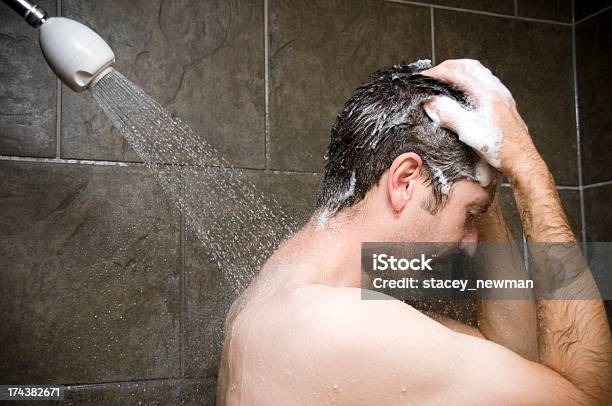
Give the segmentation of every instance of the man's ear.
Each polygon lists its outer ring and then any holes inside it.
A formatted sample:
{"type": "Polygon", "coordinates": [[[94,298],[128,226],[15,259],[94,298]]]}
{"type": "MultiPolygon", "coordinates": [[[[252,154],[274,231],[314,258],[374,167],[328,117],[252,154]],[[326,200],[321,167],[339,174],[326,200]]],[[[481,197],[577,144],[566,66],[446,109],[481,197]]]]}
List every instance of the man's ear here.
{"type": "Polygon", "coordinates": [[[400,213],[415,193],[416,181],[420,176],[420,172],[422,167],[422,161],[419,155],[413,152],[408,152],[400,155],[394,160],[389,169],[387,180],[387,190],[391,206],[396,213],[400,213]]]}

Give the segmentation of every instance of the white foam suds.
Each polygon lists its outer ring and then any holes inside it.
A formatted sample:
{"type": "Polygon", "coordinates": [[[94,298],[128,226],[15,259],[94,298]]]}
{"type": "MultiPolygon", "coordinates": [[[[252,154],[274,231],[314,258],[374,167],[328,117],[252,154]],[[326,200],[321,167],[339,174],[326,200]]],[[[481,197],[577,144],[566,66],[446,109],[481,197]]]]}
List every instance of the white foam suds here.
{"type": "Polygon", "coordinates": [[[512,102],[513,98],[510,92],[504,84],[495,76],[494,76],[490,70],[479,65],[465,61],[464,65],[467,71],[477,79],[482,87],[488,87],[494,90],[501,96],[503,101],[509,106],[512,102]]]}
{"type": "Polygon", "coordinates": [[[440,183],[441,187],[441,193],[447,196],[448,196],[450,192],[451,186],[448,180],[441,169],[438,167],[434,165],[430,165],[432,172],[432,174],[436,180],[440,183]]]}
{"type": "Polygon", "coordinates": [[[322,209],[317,216],[316,224],[318,230],[324,227],[332,216],[335,210],[335,207],[339,206],[348,199],[355,194],[356,180],[356,173],[353,169],[349,183],[348,187],[342,193],[337,196],[330,206],[322,208],[322,209]]]}
{"type": "Polygon", "coordinates": [[[424,105],[424,110],[436,125],[447,127],[458,134],[460,140],[471,147],[490,164],[495,168],[499,168],[500,164],[499,155],[502,143],[502,137],[501,130],[492,124],[490,108],[488,106],[484,106],[476,110],[465,110],[457,101],[446,96],[439,96],[431,99],[431,105],[424,105]],[[440,113],[444,114],[444,123],[441,122],[440,113]]]}
{"type": "Polygon", "coordinates": [[[432,63],[430,59],[423,59],[409,64],[409,66],[415,70],[419,71],[424,70],[431,68],[432,68],[432,63]]]}
{"type": "Polygon", "coordinates": [[[374,138],[370,144],[370,149],[375,149],[380,141],[382,137],[382,134],[377,134],[374,138]]]}
{"type": "Polygon", "coordinates": [[[324,228],[327,223],[327,222],[331,216],[331,210],[328,208],[323,208],[317,217],[316,226],[317,229],[321,229],[324,228]]]}
{"type": "Polygon", "coordinates": [[[484,159],[480,159],[478,163],[476,164],[475,169],[475,175],[476,179],[482,187],[487,187],[492,181],[495,175],[494,170],[484,159]]]}
{"type": "Polygon", "coordinates": [[[338,201],[339,203],[343,202],[349,198],[354,194],[356,183],[356,175],[355,171],[353,171],[349,182],[349,187],[344,191],[342,195],[339,196],[338,201]]]}
{"type": "Polygon", "coordinates": [[[402,110],[402,111],[393,115],[390,119],[388,124],[390,127],[394,127],[402,124],[406,122],[408,118],[408,109],[404,110],[402,110]]]}

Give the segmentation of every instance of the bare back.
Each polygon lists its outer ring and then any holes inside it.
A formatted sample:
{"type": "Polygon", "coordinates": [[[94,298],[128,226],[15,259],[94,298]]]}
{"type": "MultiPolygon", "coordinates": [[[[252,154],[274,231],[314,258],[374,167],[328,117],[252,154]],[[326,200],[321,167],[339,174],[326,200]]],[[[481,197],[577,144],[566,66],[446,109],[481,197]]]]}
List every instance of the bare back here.
{"type": "MultiPolygon", "coordinates": [[[[380,385],[393,390],[387,393],[389,402],[378,399],[377,404],[395,404],[399,401],[409,399],[413,402],[432,403],[432,396],[439,398],[439,394],[432,394],[430,390],[409,393],[409,389],[424,388],[427,374],[419,374],[411,379],[404,379],[390,371],[384,361],[384,357],[393,357],[388,334],[367,320],[360,320],[357,314],[367,311],[382,317],[399,304],[406,311],[404,323],[414,325],[414,349],[428,337],[431,329],[438,330],[435,335],[452,333],[447,329],[403,303],[392,301],[360,301],[360,289],[314,285],[307,285],[280,290],[269,298],[249,302],[228,326],[233,331],[227,343],[222,374],[228,381],[220,383],[219,396],[227,404],[284,404],[360,404],[357,399],[370,399],[367,392],[382,392],[380,385]],[[363,367],[365,373],[356,374],[353,365],[357,359],[345,359],[351,354],[336,351],[335,347],[352,347],[357,355],[375,347],[380,364],[363,367]],[[357,326],[369,335],[351,336],[357,326]]],[[[430,368],[429,362],[418,365],[413,361],[414,371],[425,371],[430,368]]],[[[399,321],[389,319],[384,325],[393,326],[399,321]]],[[[363,354],[369,358],[374,354],[363,354]]]]}
{"type": "Polygon", "coordinates": [[[315,285],[305,285],[277,291],[265,299],[248,302],[229,326],[231,333],[226,341],[218,391],[218,404],[281,405],[327,404],[358,405],[437,404],[489,404],[503,400],[505,404],[522,404],[528,398],[530,404],[564,403],[573,404],[580,401],[579,394],[568,393],[562,379],[539,364],[527,361],[510,351],[489,341],[454,332],[402,302],[394,300],[360,300],[360,289],[315,285]],[[555,388],[554,392],[542,391],[541,384],[555,388]]]}

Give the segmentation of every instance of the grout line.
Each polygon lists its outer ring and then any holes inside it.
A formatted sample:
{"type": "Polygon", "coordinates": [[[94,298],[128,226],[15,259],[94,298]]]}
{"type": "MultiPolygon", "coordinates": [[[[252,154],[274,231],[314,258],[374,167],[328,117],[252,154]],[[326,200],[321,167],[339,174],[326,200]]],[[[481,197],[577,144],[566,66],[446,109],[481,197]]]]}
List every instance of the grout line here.
{"type": "Polygon", "coordinates": [[[434,9],[447,10],[461,12],[473,14],[517,20],[532,22],[545,23],[566,26],[570,26],[573,24],[569,23],[551,20],[526,17],[522,17],[506,14],[467,9],[455,7],[438,5],[434,5],[416,1],[402,0],[386,0],[384,1],[396,3],[419,6],[436,8],[434,9]]]}
{"type": "Polygon", "coordinates": [[[580,191],[581,189],[581,187],[579,186],[557,186],[555,187],[559,190],[569,190],[580,191]]]}
{"type": "Polygon", "coordinates": [[[106,161],[102,160],[89,160],[73,159],[51,158],[24,157],[18,156],[12,156],[0,155],[0,161],[11,161],[35,163],[69,164],[93,165],[104,166],[128,166],[145,165],[141,163],[131,162],[106,161]]]}
{"type": "MultiPolygon", "coordinates": [[[[143,167],[147,165],[143,162],[125,161],[92,160],[82,159],[45,158],[37,157],[28,157],[4,155],[0,155],[0,161],[9,161],[33,163],[65,164],[78,165],[112,166],[131,167],[143,167]]],[[[275,174],[296,175],[310,175],[317,176],[323,174],[319,172],[314,172],[294,170],[276,170],[266,169],[231,166],[229,167],[222,167],[226,169],[232,169],[244,171],[258,172],[275,174]]],[[[183,164],[187,167],[195,165],[183,164]]],[[[168,166],[172,164],[164,164],[168,166]]]]}
{"type": "Polygon", "coordinates": [[[518,0],[514,0],[514,16],[518,16],[518,0]]]}
{"type": "Polygon", "coordinates": [[[244,168],[237,168],[239,169],[257,172],[261,172],[275,174],[298,175],[309,175],[318,176],[323,174],[320,172],[314,172],[294,170],[276,170],[272,169],[244,168]]]}
{"type": "Polygon", "coordinates": [[[434,19],[434,8],[430,6],[430,25],[431,47],[431,57],[432,65],[435,66],[436,64],[435,40],[434,19]]]}
{"type": "Polygon", "coordinates": [[[268,4],[268,0],[264,0],[264,83],[265,101],[264,124],[264,132],[265,138],[264,142],[265,162],[265,168],[268,169],[270,162],[270,119],[269,96],[269,49],[268,4]]]}
{"type": "MultiPolygon", "coordinates": [[[[590,19],[603,13],[607,12],[607,11],[612,9],[612,5],[610,5],[590,15],[583,18],[578,21],[574,22],[574,24],[578,24],[590,19]]],[[[575,21],[574,13],[574,9],[572,7],[572,12],[573,18],[572,16],[572,21],[575,21]]]]}
{"type": "MultiPolygon", "coordinates": [[[[576,35],[575,24],[572,24],[571,28],[572,34],[572,55],[573,77],[574,102],[576,133],[576,146],[577,164],[579,188],[581,229],[581,233],[583,249],[583,253],[586,253],[586,230],[587,226],[586,221],[584,191],[582,168],[581,139],[579,105],[577,69],[576,44],[576,35]]],[[[572,0],[572,21],[575,20],[574,12],[575,0],[572,0]]]]}
{"type": "MultiPolygon", "coordinates": [[[[145,162],[125,161],[93,160],[83,159],[48,158],[36,157],[29,157],[5,155],[0,155],[0,161],[9,161],[35,163],[65,164],[80,165],[113,166],[129,167],[132,166],[139,167],[146,166],[145,162]]],[[[258,172],[274,174],[297,175],[304,175],[321,176],[323,172],[292,170],[283,170],[256,168],[230,166],[222,168],[229,169],[235,169],[245,171],[258,172]]],[[[589,184],[581,188],[585,189],[612,184],[612,180],[589,184]]],[[[580,190],[580,186],[558,185],[555,187],[559,190],[580,190]]],[[[501,183],[502,187],[512,188],[511,184],[507,183],[501,183]]],[[[186,163],[184,166],[193,166],[186,163]]]]}
{"type": "MultiPolygon", "coordinates": [[[[179,205],[179,217],[180,221],[179,228],[180,273],[179,277],[180,281],[180,307],[179,330],[179,376],[184,379],[184,332],[185,310],[185,223],[184,214],[181,205],[179,205]]],[[[183,178],[181,194],[184,196],[186,195],[186,179],[183,178]]]]}
{"type": "MultiPolygon", "coordinates": [[[[131,167],[129,166],[142,167],[147,165],[143,162],[127,161],[95,160],[81,159],[51,158],[15,156],[8,155],[0,155],[0,161],[9,161],[35,163],[65,164],[80,165],[112,166],[131,167]]],[[[283,170],[256,168],[230,166],[222,168],[229,169],[234,169],[243,171],[258,172],[274,174],[297,175],[304,175],[321,176],[323,172],[292,170],[283,170]]],[[[595,183],[583,186],[584,190],[585,189],[612,184],[612,180],[595,183]]],[[[580,190],[580,186],[558,185],[555,187],[559,190],[580,190]]],[[[511,188],[511,184],[502,182],[501,186],[511,188]]],[[[188,167],[194,165],[183,164],[188,167]]]]}
{"type": "Polygon", "coordinates": [[[168,382],[191,381],[204,381],[207,379],[187,378],[178,379],[174,378],[154,378],[148,379],[144,378],[144,379],[131,380],[123,381],[115,381],[92,383],[86,383],[64,384],[63,385],[66,389],[70,390],[93,389],[103,389],[109,386],[126,385],[144,383],[159,383],[168,382]]]}
{"type": "Polygon", "coordinates": [[[602,181],[604,182],[599,182],[591,184],[585,185],[583,185],[582,190],[587,189],[599,187],[604,186],[612,185],[612,181],[602,181]]]}

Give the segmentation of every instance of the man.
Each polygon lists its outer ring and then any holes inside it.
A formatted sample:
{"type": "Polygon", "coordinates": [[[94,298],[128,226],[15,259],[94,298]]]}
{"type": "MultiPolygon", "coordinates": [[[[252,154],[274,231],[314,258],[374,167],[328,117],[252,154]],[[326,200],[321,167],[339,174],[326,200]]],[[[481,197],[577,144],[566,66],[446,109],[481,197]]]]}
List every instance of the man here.
{"type": "MultiPolygon", "coordinates": [[[[490,165],[498,169],[512,184],[527,240],[537,242],[575,242],[560,204],[552,177],[534,146],[509,92],[488,70],[474,60],[447,61],[429,70],[424,62],[398,66],[375,75],[347,103],[333,129],[317,211],[305,227],[277,250],[241,299],[234,304],[228,320],[218,391],[219,404],[277,405],[520,404],[539,405],[602,404],[610,400],[611,340],[602,302],[595,295],[587,300],[538,300],[537,336],[530,333],[529,314],[533,309],[526,300],[501,304],[493,301],[480,305],[478,329],[445,318],[433,319],[398,300],[360,300],[360,247],[362,242],[426,241],[453,242],[467,246],[479,240],[479,231],[492,241],[509,241],[494,194],[495,180],[490,165]]],[[[564,288],[597,291],[590,273],[586,268],[564,288]]]]}

